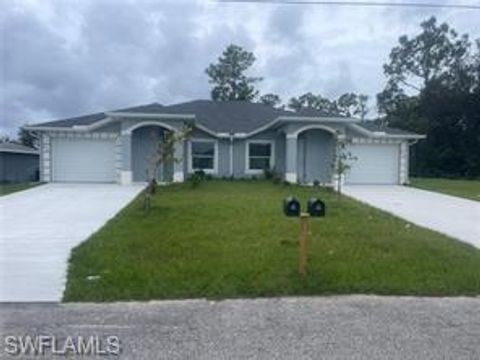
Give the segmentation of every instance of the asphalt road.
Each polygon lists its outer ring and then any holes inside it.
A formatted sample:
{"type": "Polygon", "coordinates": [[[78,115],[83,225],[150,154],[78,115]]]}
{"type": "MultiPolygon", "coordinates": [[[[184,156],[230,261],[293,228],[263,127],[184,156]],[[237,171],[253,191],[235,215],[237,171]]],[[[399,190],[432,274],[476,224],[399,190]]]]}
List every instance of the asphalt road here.
{"type": "MultiPolygon", "coordinates": [[[[148,359],[378,359],[480,359],[480,298],[432,298],[357,296],[317,297],[213,301],[201,300],[100,304],[0,304],[0,315],[2,343],[0,358],[64,358],[44,350],[45,357],[9,355],[13,348],[7,337],[13,337],[17,345],[27,336],[52,336],[60,344],[70,338],[97,336],[104,344],[108,336],[119,337],[121,351],[120,356],[102,356],[98,358],[148,359]]],[[[57,351],[63,346],[57,344],[57,351]]]]}

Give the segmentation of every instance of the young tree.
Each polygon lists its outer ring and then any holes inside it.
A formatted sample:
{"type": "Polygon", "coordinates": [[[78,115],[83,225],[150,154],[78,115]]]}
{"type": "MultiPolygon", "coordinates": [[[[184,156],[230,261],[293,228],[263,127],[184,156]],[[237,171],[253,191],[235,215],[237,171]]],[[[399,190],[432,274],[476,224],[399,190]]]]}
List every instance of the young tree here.
{"type": "Polygon", "coordinates": [[[271,93],[267,93],[269,94],[262,95],[260,98],[260,102],[266,105],[273,106],[271,107],[276,107],[281,103],[281,99],[278,95],[271,93]]]}
{"type": "Polygon", "coordinates": [[[252,101],[257,97],[259,92],[253,85],[263,79],[259,77],[250,77],[244,73],[255,63],[255,57],[253,53],[245,50],[239,46],[231,44],[223,52],[216,64],[210,64],[205,71],[209,78],[209,83],[214,85],[211,91],[211,96],[212,100],[219,101],[239,100],[240,101],[252,101]]]}
{"type": "Polygon", "coordinates": [[[154,144],[154,149],[149,161],[149,165],[146,171],[147,173],[148,185],[145,192],[145,197],[144,208],[148,211],[151,206],[151,199],[155,193],[157,184],[156,175],[163,164],[173,161],[174,162],[178,162],[183,159],[175,156],[175,150],[176,144],[185,140],[190,136],[191,131],[191,127],[186,126],[180,131],[176,132],[168,131],[164,131],[160,140],[153,138],[154,144]]]}
{"type": "Polygon", "coordinates": [[[341,115],[350,117],[354,115],[359,104],[358,96],[356,94],[352,93],[345,93],[338,98],[337,102],[337,106],[341,115]]]}
{"type": "Polygon", "coordinates": [[[348,149],[348,140],[344,137],[340,136],[340,134],[337,134],[336,150],[335,155],[334,161],[332,165],[335,176],[336,188],[338,194],[341,195],[342,194],[344,178],[346,174],[351,168],[353,164],[357,159],[348,149]]]}

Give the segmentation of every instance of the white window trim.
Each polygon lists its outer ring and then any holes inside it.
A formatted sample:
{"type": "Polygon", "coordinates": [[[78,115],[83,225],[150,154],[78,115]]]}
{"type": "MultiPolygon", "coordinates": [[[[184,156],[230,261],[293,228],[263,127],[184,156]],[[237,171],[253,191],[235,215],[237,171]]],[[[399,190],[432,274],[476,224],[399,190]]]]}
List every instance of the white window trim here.
{"type": "Polygon", "coordinates": [[[275,165],[275,141],[273,140],[248,140],[246,141],[245,150],[245,173],[248,174],[263,174],[264,170],[262,169],[250,169],[249,167],[250,163],[249,160],[250,156],[249,152],[250,144],[268,144],[271,146],[270,163],[270,168],[273,169],[275,165]]]}
{"type": "Polygon", "coordinates": [[[191,138],[188,142],[188,172],[191,173],[200,169],[193,169],[192,143],[199,142],[209,143],[213,143],[214,145],[214,159],[213,163],[214,167],[213,169],[203,169],[203,171],[207,174],[218,174],[218,156],[219,158],[218,149],[218,140],[212,139],[195,138],[191,138]]]}

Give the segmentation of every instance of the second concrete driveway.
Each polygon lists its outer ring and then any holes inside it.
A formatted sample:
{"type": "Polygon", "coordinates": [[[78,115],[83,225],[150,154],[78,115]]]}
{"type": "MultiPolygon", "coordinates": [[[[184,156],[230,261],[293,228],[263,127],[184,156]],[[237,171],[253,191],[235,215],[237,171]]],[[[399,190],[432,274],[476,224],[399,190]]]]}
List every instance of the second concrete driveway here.
{"type": "Polygon", "coordinates": [[[445,234],[471,244],[480,248],[480,202],[460,198],[433,192],[402,186],[368,185],[351,185],[344,188],[345,194],[416,224],[445,234]]]}
{"type": "Polygon", "coordinates": [[[134,198],[142,190],[141,186],[124,186],[109,184],[47,184],[32,189],[9,195],[0,198],[0,301],[60,301],[64,286],[68,259],[72,248],[86,239],[134,198]]]}

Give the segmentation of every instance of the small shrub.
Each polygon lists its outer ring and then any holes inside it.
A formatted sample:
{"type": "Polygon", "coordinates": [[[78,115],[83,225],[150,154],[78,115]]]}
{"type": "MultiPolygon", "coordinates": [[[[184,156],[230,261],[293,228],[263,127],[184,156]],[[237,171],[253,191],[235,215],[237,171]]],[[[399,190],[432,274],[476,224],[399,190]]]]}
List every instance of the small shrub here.
{"type": "Polygon", "coordinates": [[[252,175],[251,178],[251,180],[255,181],[256,179],[257,181],[257,177],[254,175],[252,175]]]}
{"type": "Polygon", "coordinates": [[[266,180],[272,180],[274,178],[275,174],[275,173],[274,169],[266,168],[265,168],[263,173],[266,180]]]}
{"type": "Polygon", "coordinates": [[[205,179],[205,173],[203,170],[200,170],[196,171],[190,176],[188,180],[192,187],[193,188],[197,188],[205,179]]]}
{"type": "Polygon", "coordinates": [[[290,182],[286,181],[288,180],[283,180],[283,185],[288,186],[290,186],[290,182]]]}
{"type": "Polygon", "coordinates": [[[320,185],[320,181],[317,179],[316,178],[313,182],[313,186],[315,187],[319,187],[320,185]]]}
{"type": "Polygon", "coordinates": [[[199,176],[198,177],[202,180],[204,180],[206,176],[206,175],[205,171],[200,169],[201,170],[195,170],[193,175],[199,176]]]}
{"type": "Polygon", "coordinates": [[[275,184],[280,184],[282,181],[282,177],[277,174],[273,177],[272,181],[274,185],[275,184]]]}

